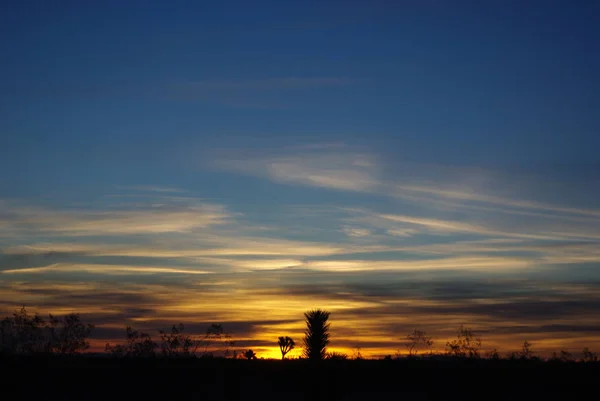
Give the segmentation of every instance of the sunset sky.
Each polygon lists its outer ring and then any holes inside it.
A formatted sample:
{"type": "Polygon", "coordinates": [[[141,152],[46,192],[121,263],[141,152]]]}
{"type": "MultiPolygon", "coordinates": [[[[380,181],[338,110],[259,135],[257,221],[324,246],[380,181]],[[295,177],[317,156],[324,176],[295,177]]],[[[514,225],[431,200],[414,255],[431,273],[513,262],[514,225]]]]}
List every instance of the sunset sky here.
{"type": "Polygon", "coordinates": [[[485,349],[498,348],[505,355],[527,339],[541,355],[563,348],[577,354],[585,345],[600,352],[600,2],[588,1],[238,1],[211,2],[73,1],[7,1],[0,8],[0,317],[24,305],[31,312],[63,314],[77,311],[86,322],[95,323],[93,350],[121,340],[126,325],[152,333],[183,321],[191,332],[201,334],[210,323],[222,323],[243,350],[251,348],[261,357],[278,357],[277,336],[288,335],[301,343],[304,310],[320,307],[331,311],[332,349],[350,353],[356,347],[370,357],[406,351],[403,338],[416,327],[434,336],[434,348],[440,352],[462,323],[481,335],[485,349]]]}

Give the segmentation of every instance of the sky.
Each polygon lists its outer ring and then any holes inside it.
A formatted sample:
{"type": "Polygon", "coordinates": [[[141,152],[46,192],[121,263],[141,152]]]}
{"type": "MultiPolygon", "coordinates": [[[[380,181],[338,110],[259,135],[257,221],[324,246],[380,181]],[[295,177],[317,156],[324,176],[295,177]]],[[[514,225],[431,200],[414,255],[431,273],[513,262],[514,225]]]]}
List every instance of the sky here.
{"type": "Polygon", "coordinates": [[[126,325],[154,334],[182,321],[191,333],[202,333],[210,323],[222,323],[241,349],[252,348],[259,356],[278,357],[277,336],[288,335],[301,344],[304,311],[316,307],[331,311],[332,350],[374,356],[407,352],[404,336],[416,328],[433,335],[435,351],[442,351],[462,323],[481,336],[485,350],[515,351],[525,339],[542,355],[564,348],[575,354],[585,346],[600,351],[600,51],[600,3],[588,1],[311,1],[131,2],[4,1],[0,9],[0,310],[6,316],[24,304],[30,312],[62,314],[76,312],[96,326],[92,340],[93,351],[123,339],[126,325]]]}

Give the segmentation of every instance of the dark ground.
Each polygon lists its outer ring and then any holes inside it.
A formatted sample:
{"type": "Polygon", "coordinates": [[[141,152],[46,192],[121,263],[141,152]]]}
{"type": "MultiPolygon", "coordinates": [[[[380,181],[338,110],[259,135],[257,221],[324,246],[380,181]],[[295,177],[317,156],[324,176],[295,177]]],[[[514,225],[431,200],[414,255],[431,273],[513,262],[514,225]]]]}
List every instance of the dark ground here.
{"type": "Polygon", "coordinates": [[[600,400],[600,363],[548,363],[532,361],[503,361],[417,360],[381,361],[374,360],[352,361],[327,361],[316,364],[299,360],[286,361],[211,359],[122,359],[87,357],[64,358],[52,357],[22,357],[0,360],[1,400],[87,401],[186,400],[402,400],[600,400]]]}

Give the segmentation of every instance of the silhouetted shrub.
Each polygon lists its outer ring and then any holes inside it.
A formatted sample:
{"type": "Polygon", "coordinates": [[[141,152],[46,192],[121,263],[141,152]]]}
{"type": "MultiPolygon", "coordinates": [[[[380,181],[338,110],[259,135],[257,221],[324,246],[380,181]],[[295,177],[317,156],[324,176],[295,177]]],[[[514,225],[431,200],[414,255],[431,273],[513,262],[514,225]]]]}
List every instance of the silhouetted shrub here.
{"type": "Polygon", "coordinates": [[[325,356],[325,359],[330,360],[346,360],[348,359],[348,355],[344,353],[338,352],[327,352],[325,356]]]}

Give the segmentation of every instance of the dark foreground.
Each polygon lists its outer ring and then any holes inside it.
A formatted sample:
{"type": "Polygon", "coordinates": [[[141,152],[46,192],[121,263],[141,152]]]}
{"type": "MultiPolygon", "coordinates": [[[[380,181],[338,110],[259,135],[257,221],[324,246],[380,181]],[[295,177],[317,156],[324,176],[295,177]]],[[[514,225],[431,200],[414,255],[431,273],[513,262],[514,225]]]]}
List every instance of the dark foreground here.
{"type": "Polygon", "coordinates": [[[66,358],[30,358],[1,359],[1,400],[77,401],[98,400],[109,401],[162,400],[375,400],[596,400],[599,395],[600,363],[547,363],[535,361],[464,361],[451,360],[437,361],[415,360],[387,361],[366,360],[360,361],[327,361],[317,364],[299,360],[281,361],[252,360],[154,359],[121,359],[88,357],[66,358]]]}

